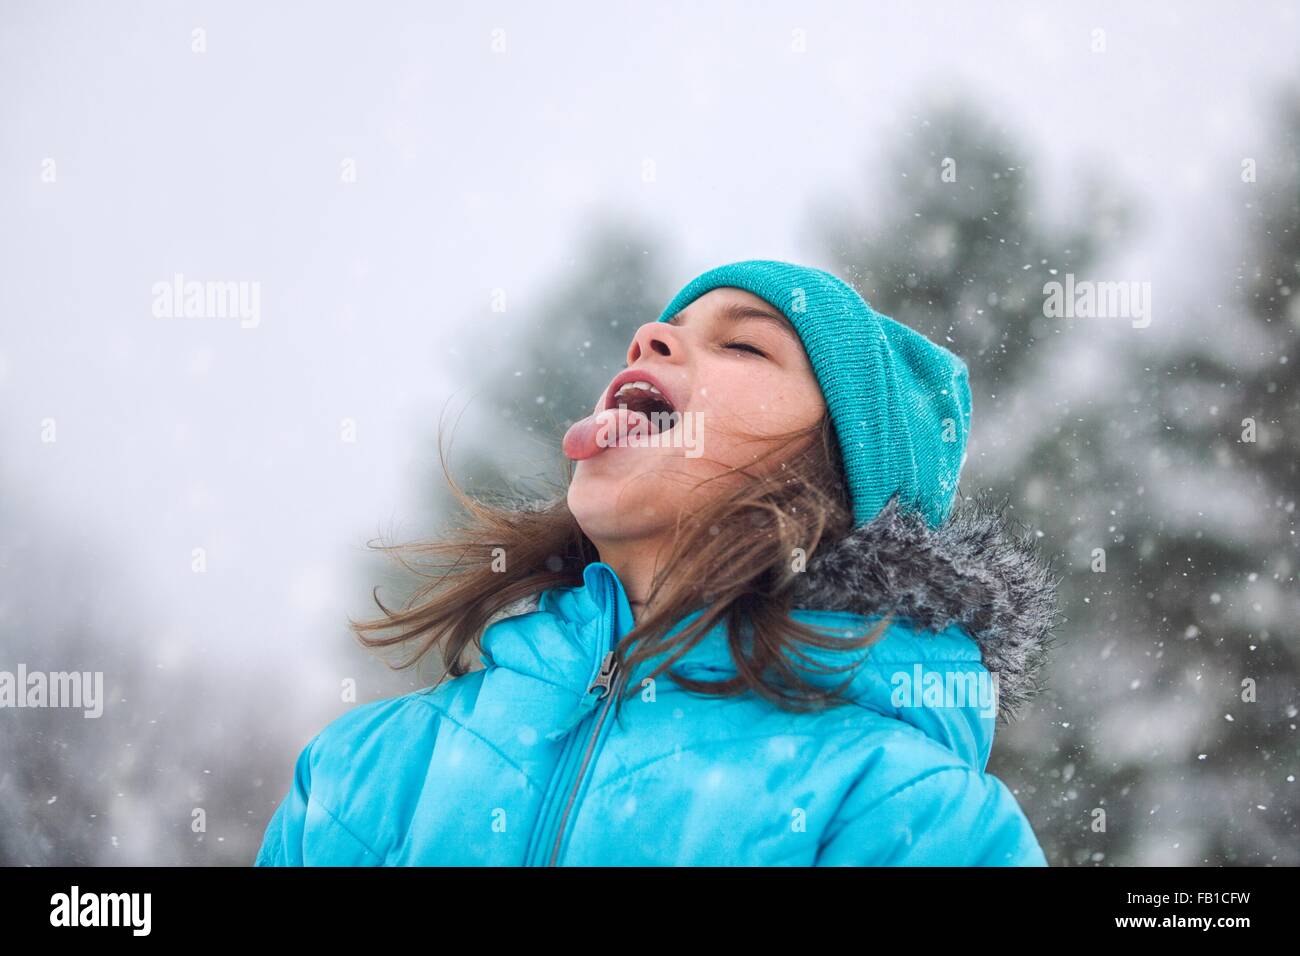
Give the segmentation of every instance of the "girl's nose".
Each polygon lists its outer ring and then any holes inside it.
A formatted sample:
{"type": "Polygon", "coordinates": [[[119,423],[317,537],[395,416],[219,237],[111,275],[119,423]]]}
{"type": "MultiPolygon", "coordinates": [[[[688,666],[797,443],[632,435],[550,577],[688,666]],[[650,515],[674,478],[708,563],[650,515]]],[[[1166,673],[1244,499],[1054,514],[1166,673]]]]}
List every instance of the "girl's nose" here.
{"type": "Polygon", "coordinates": [[[643,324],[634,335],[627,356],[627,364],[631,365],[644,355],[656,355],[666,358],[680,358],[682,350],[676,331],[673,326],[662,322],[653,321],[643,324]]]}

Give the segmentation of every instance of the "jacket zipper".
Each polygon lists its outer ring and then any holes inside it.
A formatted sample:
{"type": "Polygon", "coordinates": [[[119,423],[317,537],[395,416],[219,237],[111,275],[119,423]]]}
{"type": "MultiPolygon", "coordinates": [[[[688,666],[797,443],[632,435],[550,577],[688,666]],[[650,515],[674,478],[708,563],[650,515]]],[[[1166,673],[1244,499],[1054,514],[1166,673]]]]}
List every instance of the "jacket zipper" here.
{"type": "MultiPolygon", "coordinates": [[[[623,683],[616,656],[613,651],[617,621],[614,587],[611,581],[607,589],[610,614],[609,636],[605,653],[597,676],[587,691],[586,697],[594,697],[597,703],[603,700],[605,704],[591,714],[587,714],[570,733],[565,749],[559,759],[560,774],[570,764],[573,744],[579,738],[578,729],[595,720],[590,734],[584,737],[585,746],[581,759],[572,779],[561,791],[565,796],[565,802],[559,813],[559,820],[554,826],[554,834],[537,843],[535,847],[547,847],[548,857],[540,864],[547,866],[555,865],[568,821],[580,786],[597,748],[605,718],[623,683]]],[[[555,815],[553,810],[546,813],[548,820],[555,815]]],[[[550,823],[543,823],[544,828],[550,830],[550,823]]],[[[537,849],[531,854],[536,859],[537,849]]]]}
{"type": "Polygon", "coordinates": [[[598,713],[581,762],[578,768],[561,815],[548,861],[546,866],[556,866],[566,826],[586,770],[597,748],[606,717],[617,695],[611,691],[621,688],[623,673],[615,674],[618,670],[618,662],[613,652],[608,652],[602,664],[600,675],[589,690],[589,694],[600,688],[600,695],[597,699],[604,699],[605,703],[598,713]]]}

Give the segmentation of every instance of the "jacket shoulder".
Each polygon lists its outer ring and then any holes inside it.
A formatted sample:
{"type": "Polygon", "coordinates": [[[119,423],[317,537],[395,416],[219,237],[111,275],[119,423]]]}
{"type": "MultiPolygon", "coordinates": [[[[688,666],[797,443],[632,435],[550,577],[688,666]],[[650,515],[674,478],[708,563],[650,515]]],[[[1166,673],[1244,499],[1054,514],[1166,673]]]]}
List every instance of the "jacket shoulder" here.
{"type": "Polygon", "coordinates": [[[472,673],[444,685],[360,704],[333,719],[302,748],[296,760],[288,792],[270,819],[255,865],[372,865],[385,860],[375,822],[387,818],[375,809],[412,791],[410,775],[421,773],[431,757],[444,713],[464,704],[462,691],[474,682],[472,673]]]}
{"type": "Polygon", "coordinates": [[[379,699],[354,706],[331,720],[319,731],[314,740],[318,754],[342,747],[347,748],[362,744],[374,734],[399,729],[414,729],[438,714],[438,708],[430,699],[430,692],[428,688],[397,696],[379,699]]]}
{"type": "Polygon", "coordinates": [[[312,740],[310,761],[315,796],[332,808],[355,800],[358,787],[365,780],[386,779],[391,782],[414,767],[421,767],[420,756],[431,756],[443,716],[455,703],[456,693],[465,678],[434,688],[427,688],[358,705],[331,720],[312,740]]]}
{"type": "Polygon", "coordinates": [[[973,767],[916,729],[885,718],[882,728],[866,736],[866,758],[824,835],[817,865],[1044,866],[1048,864],[1030,823],[1012,792],[998,777],[973,767]]]}

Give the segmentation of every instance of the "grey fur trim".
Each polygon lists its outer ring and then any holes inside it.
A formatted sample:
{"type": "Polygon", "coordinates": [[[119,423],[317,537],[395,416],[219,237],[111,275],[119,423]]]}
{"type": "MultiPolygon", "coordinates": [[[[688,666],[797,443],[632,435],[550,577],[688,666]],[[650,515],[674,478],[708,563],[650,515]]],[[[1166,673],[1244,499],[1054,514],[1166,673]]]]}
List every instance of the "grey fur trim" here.
{"type": "Polygon", "coordinates": [[[1038,682],[1052,644],[1052,632],[1058,622],[1057,586],[1030,533],[1017,531],[987,499],[959,499],[948,519],[939,528],[930,528],[919,514],[899,508],[895,499],[872,521],[860,526],[840,540],[817,551],[795,585],[795,606],[815,610],[834,610],[865,614],[891,613],[924,631],[938,632],[956,623],[977,642],[985,667],[998,678],[999,717],[1006,722],[1041,689],[1038,682]]]}

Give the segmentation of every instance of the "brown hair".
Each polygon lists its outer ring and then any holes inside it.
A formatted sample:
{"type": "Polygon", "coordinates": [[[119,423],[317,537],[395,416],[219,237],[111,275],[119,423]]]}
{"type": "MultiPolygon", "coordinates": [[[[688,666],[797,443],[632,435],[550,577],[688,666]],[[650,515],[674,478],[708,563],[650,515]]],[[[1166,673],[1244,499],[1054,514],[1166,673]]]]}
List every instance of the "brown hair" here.
{"type": "MultiPolygon", "coordinates": [[[[727,469],[750,478],[697,512],[679,515],[671,552],[646,599],[647,611],[615,648],[620,666],[632,671],[642,661],[670,650],[675,651],[648,676],[655,678],[701,640],[718,621],[724,622],[736,676],[723,681],[697,681],[672,673],[679,686],[704,695],[731,696],[751,691],[789,711],[812,710],[845,702],[840,696],[849,680],[830,690],[804,681],[793,669],[787,651],[798,655],[802,646],[856,650],[875,642],[889,622],[887,618],[865,636],[834,635],[791,619],[796,548],[810,559],[820,544],[835,541],[852,528],[852,514],[838,445],[831,420],[826,414],[813,428],[783,435],[759,461],[797,444],[800,450],[761,470],[727,469]],[[700,618],[670,637],[665,636],[687,614],[701,609],[700,618]],[[753,654],[745,657],[741,641],[745,621],[750,624],[753,654]]],[[[388,609],[373,592],[383,618],[351,625],[364,646],[374,648],[419,642],[415,654],[395,668],[408,668],[439,644],[446,673],[458,678],[472,669],[464,657],[496,615],[550,587],[581,586],[583,568],[600,556],[569,510],[564,495],[524,508],[505,493],[496,502],[467,495],[450,476],[440,442],[439,451],[446,480],[464,512],[451,533],[429,543],[401,546],[371,545],[390,554],[424,581],[401,609],[388,609]],[[503,570],[494,569],[493,560],[503,554],[509,557],[503,570]],[[388,638],[367,635],[395,630],[388,638]]],[[[826,674],[852,666],[815,668],[826,674]]]]}

